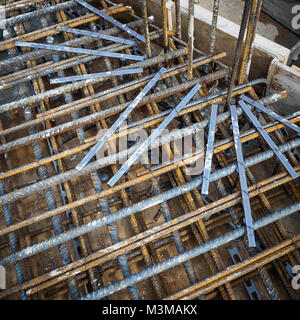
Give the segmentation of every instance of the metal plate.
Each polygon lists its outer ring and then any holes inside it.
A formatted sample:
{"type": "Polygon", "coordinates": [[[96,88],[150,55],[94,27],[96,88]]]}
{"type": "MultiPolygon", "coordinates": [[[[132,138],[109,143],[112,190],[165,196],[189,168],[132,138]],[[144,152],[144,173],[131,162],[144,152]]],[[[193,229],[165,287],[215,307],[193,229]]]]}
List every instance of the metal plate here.
{"type": "Polygon", "coordinates": [[[230,107],[234,137],[234,141],[237,159],[238,169],[240,182],[241,192],[245,217],[246,225],[248,240],[249,247],[256,247],[254,232],[253,227],[253,222],[249,197],[248,192],[248,188],[246,179],[244,159],[242,151],[242,147],[240,139],[240,134],[237,114],[236,110],[236,106],[232,105],[230,107]]]}
{"type": "Polygon", "coordinates": [[[285,119],[283,117],[276,113],[263,106],[263,105],[254,100],[253,100],[245,95],[241,95],[240,98],[253,106],[259,110],[267,114],[276,120],[295,131],[300,135],[300,127],[285,119]]]}
{"type": "Polygon", "coordinates": [[[80,35],[98,38],[101,39],[111,41],[118,43],[127,44],[132,46],[136,46],[139,44],[135,41],[131,40],[113,36],[107,35],[100,32],[93,32],[85,30],[71,28],[63,27],[57,27],[56,30],[57,30],[78,35],[80,35]]]}
{"type": "Polygon", "coordinates": [[[82,160],[75,168],[80,171],[96,154],[99,149],[106,143],[110,136],[112,136],[114,133],[127,118],[128,116],[157,82],[162,75],[168,70],[164,68],[161,68],[147,84],[138,95],[127,108],[123,111],[119,117],[114,123],[106,132],[98,142],[86,155],[82,160]]]}
{"type": "Polygon", "coordinates": [[[206,195],[208,194],[209,190],[210,177],[213,152],[215,134],[216,126],[216,119],[218,107],[218,105],[214,104],[211,107],[211,111],[209,127],[208,140],[206,150],[205,163],[204,167],[203,180],[202,185],[201,194],[206,195]]]}
{"type": "Polygon", "coordinates": [[[138,148],[128,160],[124,163],[116,174],[109,180],[108,185],[112,187],[116,184],[119,180],[129,169],[132,165],[145,151],[148,147],[161,133],[166,127],[176,116],[182,109],[192,98],[199,90],[201,88],[201,84],[196,84],[190,91],[172,111],[164,120],[153,132],[138,148]]]}
{"type": "Polygon", "coordinates": [[[291,165],[287,159],[278,148],[277,146],[264,129],[258,120],[251,111],[248,107],[244,101],[240,100],[239,104],[248,117],[256,128],[260,134],[273,151],[279,160],[289,173],[293,179],[297,179],[298,175],[291,165]]]}
{"type": "Polygon", "coordinates": [[[89,4],[82,0],[75,0],[77,3],[83,6],[97,15],[113,24],[122,30],[126,32],[140,41],[144,43],[146,42],[144,37],[139,34],[125,25],[113,18],[102,12],[89,4]]]}

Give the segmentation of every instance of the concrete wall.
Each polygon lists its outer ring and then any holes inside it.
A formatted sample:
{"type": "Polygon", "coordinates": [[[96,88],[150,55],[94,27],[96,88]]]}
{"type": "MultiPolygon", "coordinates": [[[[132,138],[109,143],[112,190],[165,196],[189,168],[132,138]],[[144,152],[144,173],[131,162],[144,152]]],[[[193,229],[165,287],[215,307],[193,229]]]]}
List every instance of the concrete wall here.
{"type": "Polygon", "coordinates": [[[288,114],[293,113],[300,110],[300,69],[294,66],[290,67],[280,62],[276,59],[274,59],[270,66],[268,77],[268,81],[270,85],[270,92],[276,92],[284,90],[287,90],[288,94],[287,98],[273,105],[280,113],[284,114],[288,114]]]}
{"type": "MultiPolygon", "coordinates": [[[[266,78],[267,76],[269,67],[273,59],[276,58],[281,62],[286,63],[290,52],[290,50],[259,35],[257,35],[255,40],[254,47],[253,63],[250,74],[250,79],[262,77],[266,78]]],[[[218,27],[216,45],[216,51],[218,52],[227,51],[227,56],[221,61],[231,67],[232,64],[237,40],[239,32],[239,26],[231,21],[220,16],[218,22],[218,27]]],[[[208,10],[197,5],[195,5],[195,47],[204,52],[209,52],[210,33],[211,29],[212,13],[208,10]]],[[[162,26],[162,12],[160,3],[160,0],[147,0],[148,8],[148,14],[154,16],[156,25],[162,26]]],[[[182,16],[182,35],[184,40],[187,41],[187,22],[188,0],[181,0],[182,16]]],[[[128,0],[128,2],[139,15],[141,12],[141,3],[134,0],[128,0]]],[[[172,18],[175,22],[175,17],[172,18]]]]}
{"type": "Polygon", "coordinates": [[[278,21],[299,36],[300,36],[300,29],[298,28],[295,29],[292,24],[292,21],[298,25],[300,23],[299,14],[299,10],[296,10],[295,6],[300,4],[300,2],[298,1],[276,0],[264,0],[262,4],[262,10],[278,21]],[[293,7],[295,11],[293,13],[293,7]]]}

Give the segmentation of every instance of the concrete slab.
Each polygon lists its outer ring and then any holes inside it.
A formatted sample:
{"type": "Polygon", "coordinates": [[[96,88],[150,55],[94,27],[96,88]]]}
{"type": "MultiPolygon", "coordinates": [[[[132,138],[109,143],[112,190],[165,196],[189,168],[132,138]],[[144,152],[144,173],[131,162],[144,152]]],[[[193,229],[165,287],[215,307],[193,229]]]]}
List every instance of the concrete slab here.
{"type": "MultiPolygon", "coordinates": [[[[273,59],[276,58],[281,62],[286,63],[290,52],[290,50],[258,34],[256,37],[254,45],[253,64],[250,74],[250,79],[262,77],[266,78],[268,73],[269,66],[273,59]]],[[[227,56],[221,61],[229,66],[233,65],[233,59],[239,32],[239,25],[230,20],[220,16],[218,22],[218,27],[216,45],[216,51],[218,52],[227,51],[227,56]]],[[[195,7],[195,47],[205,52],[209,52],[210,35],[211,31],[212,12],[211,11],[196,4],[195,7]]],[[[162,19],[161,0],[148,0],[148,14],[154,16],[156,23],[161,26],[162,24],[162,19]]],[[[181,0],[182,18],[182,35],[184,40],[187,41],[187,26],[188,0],[181,0]]],[[[235,12],[234,17],[241,17],[242,13],[239,14],[240,6],[236,6],[234,1],[231,5],[235,12]]],[[[130,0],[130,3],[135,10],[140,11],[140,7],[139,3],[133,0],[130,0]]],[[[237,2],[241,0],[233,0],[237,2]]],[[[172,19],[175,19],[174,14],[172,19]]]]}
{"type": "Polygon", "coordinates": [[[294,66],[290,67],[282,63],[275,58],[271,63],[268,75],[268,81],[270,85],[270,91],[273,92],[277,91],[287,90],[288,94],[287,98],[283,100],[278,103],[272,105],[278,111],[283,114],[290,114],[300,110],[300,68],[294,66]]]}
{"type": "MultiPolygon", "coordinates": [[[[291,31],[280,23],[276,21],[269,15],[262,11],[260,17],[260,21],[257,28],[257,34],[277,43],[290,49],[299,41],[299,36],[291,31]]],[[[240,0],[228,0],[220,2],[220,7],[219,11],[221,16],[237,24],[240,24],[242,16],[243,11],[244,1],[240,0]]],[[[198,0],[198,4],[202,7],[212,12],[213,4],[214,0],[198,0]]],[[[264,0],[263,3],[264,4],[263,9],[267,12],[275,11],[275,6],[272,0],[264,0]]]]}
{"type": "MultiPolygon", "coordinates": [[[[289,54],[289,50],[286,48],[258,34],[257,34],[254,45],[254,60],[256,68],[266,71],[266,65],[269,66],[270,62],[275,58],[279,59],[281,62],[285,63],[289,54]]],[[[233,57],[236,46],[236,40],[239,34],[239,25],[230,20],[220,16],[218,20],[218,28],[216,46],[217,51],[221,51],[225,50],[228,54],[227,60],[227,64],[230,65],[233,63],[233,57]]],[[[195,45],[197,45],[202,46],[201,50],[208,52],[210,37],[210,27],[212,19],[212,12],[198,5],[195,5],[195,45]]],[[[181,0],[181,4],[184,16],[187,18],[188,6],[188,0],[181,0]]],[[[236,16],[242,16],[242,12],[240,15],[234,11],[236,16]]],[[[258,69],[255,73],[259,74],[258,69]]],[[[260,75],[264,75],[262,71],[260,75]]]]}

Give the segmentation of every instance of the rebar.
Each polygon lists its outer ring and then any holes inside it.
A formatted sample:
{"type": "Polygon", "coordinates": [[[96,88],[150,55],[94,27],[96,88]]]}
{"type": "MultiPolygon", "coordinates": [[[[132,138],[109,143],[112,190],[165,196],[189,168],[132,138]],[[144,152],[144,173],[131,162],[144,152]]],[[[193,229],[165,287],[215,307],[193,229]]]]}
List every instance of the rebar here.
{"type": "MultiPolygon", "coordinates": [[[[202,182],[202,177],[194,178],[194,179],[187,183],[172,189],[154,197],[152,197],[134,204],[126,208],[120,210],[110,215],[93,221],[77,228],[75,228],[57,236],[51,238],[40,243],[24,249],[15,254],[10,255],[0,260],[0,265],[11,263],[15,260],[21,260],[40,252],[65,242],[109,224],[117,221],[140,211],[151,207],[190,191],[200,186],[202,182]]],[[[246,159],[245,162],[245,167],[249,167],[271,158],[274,156],[273,151],[266,151],[246,159]]],[[[237,167],[237,164],[230,164],[232,165],[214,172],[211,176],[211,181],[215,181],[227,176],[235,171],[237,167]]],[[[281,152],[285,152],[294,149],[300,145],[300,139],[296,139],[278,147],[281,152]]],[[[1,202],[9,200],[9,194],[1,197],[1,202]]]]}
{"type": "Polygon", "coordinates": [[[229,106],[231,102],[232,89],[233,89],[236,79],[238,71],[239,64],[242,47],[243,43],[249,15],[250,11],[251,5],[252,0],[245,0],[243,15],[238,39],[235,53],[231,77],[230,79],[230,83],[227,96],[226,105],[229,106]]]}
{"type": "Polygon", "coordinates": [[[234,138],[235,147],[237,160],[238,171],[242,196],[243,200],[243,209],[244,207],[246,225],[248,240],[249,247],[255,247],[256,245],[253,227],[253,223],[250,202],[248,192],[248,188],[246,179],[245,166],[244,158],[243,154],[242,147],[240,140],[240,135],[238,119],[236,108],[237,107],[231,104],[230,109],[234,138]]]}
{"type": "Polygon", "coordinates": [[[83,6],[89,10],[96,14],[100,17],[106,20],[115,25],[122,30],[123,30],[140,41],[144,43],[145,43],[145,38],[133,30],[124,25],[117,20],[107,15],[103,12],[90,5],[86,2],[82,0],[75,0],[77,3],[83,6]]]}
{"type": "Polygon", "coordinates": [[[207,144],[206,148],[205,161],[204,166],[203,181],[201,190],[201,194],[206,195],[208,194],[209,190],[210,177],[211,171],[211,167],[213,152],[214,143],[216,126],[216,120],[218,108],[218,105],[214,104],[211,107],[211,111],[209,123],[209,131],[207,144]]]}
{"type": "MultiPolygon", "coordinates": [[[[89,294],[82,298],[82,300],[98,300],[104,297],[120,290],[132,284],[136,283],[145,279],[153,275],[169,269],[187,260],[200,255],[208,251],[219,247],[242,236],[245,232],[245,227],[242,227],[232,232],[228,233],[208,242],[207,242],[184,253],[166,260],[165,261],[150,268],[148,268],[133,275],[131,277],[115,283],[97,291],[89,294]]],[[[299,203],[294,204],[254,222],[253,226],[254,230],[259,229],[284,217],[286,217],[296,212],[300,209],[300,201],[299,203]]]]}
{"type": "Polygon", "coordinates": [[[52,84],[62,83],[69,82],[85,80],[99,78],[112,77],[116,76],[120,76],[143,72],[143,68],[136,68],[134,69],[116,70],[90,74],[66,77],[51,79],[50,82],[52,84]]]}
{"type": "Polygon", "coordinates": [[[262,0],[246,0],[231,69],[219,61],[226,56],[226,52],[216,52],[217,48],[226,48],[226,43],[219,45],[217,35],[220,0],[213,0],[211,27],[209,31],[208,54],[203,51],[199,31],[195,29],[195,0],[188,0],[187,16],[182,27],[180,1],[175,0],[175,12],[167,8],[167,0],[161,0],[160,29],[154,22],[157,17],[147,16],[153,11],[148,0],[138,1],[140,18],[130,6],[102,0],[98,3],[84,0],[67,1],[23,0],[4,5],[6,16],[6,28],[0,48],[0,88],[2,100],[0,107],[0,156],[5,160],[0,162],[0,208],[3,212],[3,224],[0,230],[4,253],[0,259],[0,265],[14,264],[9,270],[12,285],[0,293],[0,298],[46,299],[100,299],[108,296],[135,299],[238,299],[240,287],[248,280],[257,282],[257,293],[263,299],[279,300],[287,295],[293,299],[299,298],[291,286],[283,260],[293,265],[299,264],[299,234],[287,232],[281,220],[300,209],[299,178],[300,112],[283,116],[276,113],[267,105],[287,97],[286,91],[259,99],[254,87],[260,92],[269,92],[266,79],[248,79],[262,0]],[[226,248],[232,239],[243,251],[243,261],[228,266],[226,248]],[[107,144],[108,153],[91,161],[99,144],[97,132],[103,129],[109,133],[99,142],[107,144]],[[192,140],[191,150],[179,154],[178,142],[190,136],[192,140]],[[170,270],[173,266],[180,274],[174,286],[169,286],[170,270]],[[190,169],[204,160],[204,171],[190,176],[190,169]],[[143,91],[159,70],[165,70],[155,85],[143,91]],[[206,148],[197,148],[201,132],[207,140],[206,148]],[[142,130],[148,135],[145,141],[135,140],[142,130]],[[193,101],[185,101],[191,88],[195,94],[193,101]],[[175,18],[176,28],[171,30],[170,18],[175,18]],[[119,125],[125,114],[127,124],[124,128],[119,125]],[[75,168],[82,160],[84,165],[80,171],[75,168]],[[142,163],[132,165],[141,156],[142,163]],[[46,267],[50,255],[51,269],[46,267]],[[281,209],[283,200],[288,207],[281,209]],[[200,39],[194,46],[194,37],[200,39]],[[148,153],[141,152],[146,145],[148,153]],[[120,147],[124,140],[127,148],[120,147]],[[168,153],[169,161],[163,161],[168,153]]]}
{"type": "Polygon", "coordinates": [[[187,103],[188,103],[201,87],[201,85],[197,83],[192,89],[181,101],[164,120],[153,132],[137,149],[129,159],[124,163],[116,174],[108,181],[108,186],[113,187],[118,181],[129,169],[132,164],[139,158],[161,133],[166,127],[178,114],[187,103]]]}

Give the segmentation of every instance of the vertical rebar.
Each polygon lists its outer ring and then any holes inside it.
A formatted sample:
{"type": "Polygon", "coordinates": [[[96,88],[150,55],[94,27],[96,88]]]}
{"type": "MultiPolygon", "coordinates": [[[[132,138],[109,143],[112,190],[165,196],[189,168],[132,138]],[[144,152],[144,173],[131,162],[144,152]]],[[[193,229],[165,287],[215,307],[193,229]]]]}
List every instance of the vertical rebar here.
{"type": "Polygon", "coordinates": [[[181,39],[182,35],[181,34],[181,11],[180,0],[175,0],[175,4],[176,20],[176,37],[179,39],[181,39]]]}
{"type": "Polygon", "coordinates": [[[242,60],[238,82],[238,84],[240,84],[244,82],[244,78],[246,69],[246,64],[251,48],[252,44],[250,43],[253,41],[254,37],[252,37],[254,31],[255,25],[255,21],[257,5],[257,0],[252,0],[251,9],[248,24],[245,42],[245,44],[242,56],[242,60]]]}
{"type": "MultiPolygon", "coordinates": [[[[66,243],[64,243],[58,246],[58,248],[62,263],[64,266],[72,262],[66,243]]],[[[73,300],[80,298],[79,290],[76,278],[72,277],[67,281],[71,296],[73,300]]],[[[45,189],[45,196],[48,208],[48,210],[53,210],[57,208],[55,197],[52,188],[45,189]]],[[[63,234],[63,228],[61,222],[60,216],[55,216],[51,218],[52,227],[55,235],[63,234]]],[[[40,142],[35,142],[33,145],[34,157],[37,162],[43,158],[43,154],[40,142]]],[[[49,178],[48,171],[44,165],[38,168],[38,174],[41,180],[45,180],[49,178]]],[[[30,107],[26,107],[24,111],[24,115],[25,121],[33,121],[33,116],[30,107]]],[[[37,132],[34,126],[29,129],[29,134],[33,134],[37,132]]]]}
{"type": "Polygon", "coordinates": [[[251,6],[251,0],[245,0],[244,10],[243,13],[241,25],[238,39],[234,58],[232,71],[229,88],[228,91],[226,103],[226,106],[229,106],[231,100],[232,92],[235,82],[237,75],[239,64],[243,43],[244,38],[248,20],[251,6]]]}
{"type": "Polygon", "coordinates": [[[163,17],[163,42],[164,52],[167,53],[168,51],[168,24],[167,9],[166,4],[167,0],[161,0],[162,11],[163,17]]]}
{"type": "MultiPolygon", "coordinates": [[[[187,260],[189,261],[184,262],[183,265],[188,278],[190,283],[192,284],[196,283],[197,279],[197,278],[193,269],[191,261],[187,260]]],[[[174,232],[172,235],[174,243],[179,254],[181,254],[185,252],[185,250],[182,242],[180,236],[179,232],[174,232]]],[[[172,216],[168,206],[167,202],[162,202],[160,205],[160,210],[161,208],[165,221],[167,222],[172,220],[172,216]]],[[[160,185],[159,187],[158,179],[154,177],[151,180],[154,192],[157,195],[161,194],[160,185]]],[[[150,170],[150,166],[146,164],[146,169],[150,170]]]]}
{"type": "MultiPolygon", "coordinates": [[[[118,259],[120,265],[121,271],[124,277],[125,278],[131,275],[130,268],[127,259],[125,255],[121,255],[118,259]]],[[[102,191],[103,187],[100,179],[98,173],[95,171],[90,174],[95,192],[98,193],[102,191]]],[[[113,244],[120,242],[120,237],[119,239],[118,231],[115,224],[110,224],[107,226],[109,235],[113,244]]],[[[111,213],[109,205],[105,196],[104,198],[98,199],[99,204],[101,209],[105,215],[110,215],[111,213]]],[[[128,287],[128,291],[134,300],[139,300],[139,295],[138,290],[135,285],[128,287]]],[[[84,144],[86,139],[85,134],[83,128],[80,127],[76,130],[77,136],[80,142],[80,144],[84,144]]],[[[67,103],[73,103],[73,98],[71,93],[65,93],[64,97],[67,103]]],[[[112,69],[107,67],[109,67],[109,59],[104,57],[104,61],[106,68],[111,70],[112,69]]],[[[77,112],[73,111],[71,114],[73,119],[78,119],[79,117],[77,112]]],[[[54,61],[58,63],[59,59],[58,55],[53,55],[54,61]]],[[[58,73],[59,77],[64,77],[64,71],[59,71],[58,73]]],[[[77,67],[74,71],[82,72],[82,70],[77,67]]],[[[98,45],[102,46],[102,41],[98,40],[98,45]]],[[[90,91],[86,91],[87,95],[90,91]]]]}
{"type": "Polygon", "coordinates": [[[216,37],[217,25],[219,13],[220,0],[214,0],[213,9],[212,26],[211,32],[210,47],[210,53],[213,54],[215,53],[215,45],[216,37]]]}
{"type": "MultiPolygon", "coordinates": [[[[131,275],[129,265],[127,259],[125,255],[121,255],[118,259],[123,276],[126,278],[131,275]]],[[[120,242],[120,240],[117,229],[114,223],[107,226],[111,240],[113,244],[120,242]]],[[[102,184],[97,172],[92,172],[91,177],[96,194],[103,190],[102,184]]],[[[105,215],[110,215],[111,213],[107,200],[104,196],[100,201],[99,199],[101,209],[105,215]]],[[[134,300],[139,300],[139,296],[138,291],[135,285],[128,287],[128,291],[131,295],[134,300]]],[[[81,128],[76,129],[80,144],[85,144],[85,137],[84,130],[81,128]]],[[[72,103],[73,99],[71,93],[65,93],[64,96],[67,103],[72,103]]],[[[79,117],[77,112],[73,110],[72,115],[73,119],[78,119],[79,117]]],[[[59,70],[58,77],[64,77],[64,72],[59,70]]],[[[59,60],[57,55],[53,55],[54,62],[58,62],[59,60]]]]}
{"type": "MultiPolygon", "coordinates": [[[[1,208],[3,208],[3,212],[4,216],[7,226],[9,226],[13,224],[11,214],[9,208],[7,204],[6,204],[1,208]]],[[[19,284],[23,284],[24,280],[24,278],[20,263],[16,261],[15,264],[17,279],[17,280],[19,284]]],[[[16,234],[12,232],[10,233],[9,234],[9,240],[12,251],[14,253],[18,251],[17,241],[15,235],[16,234]]],[[[2,180],[0,180],[0,192],[1,196],[6,194],[5,193],[5,189],[2,180]]],[[[11,31],[8,27],[7,32],[4,36],[4,39],[9,39],[7,38],[11,37],[11,31]]],[[[21,299],[23,300],[27,300],[26,292],[22,290],[21,293],[21,299]]],[[[9,56],[13,56],[17,54],[16,51],[12,50],[8,50],[9,56]]],[[[1,129],[2,127],[2,122],[1,124],[1,129]]],[[[2,143],[2,138],[0,142],[2,143]]]]}
{"type": "Polygon", "coordinates": [[[144,34],[146,41],[145,45],[146,51],[148,58],[151,58],[152,54],[151,53],[151,44],[149,34],[149,23],[148,19],[147,4],[147,0],[142,0],[143,2],[143,10],[144,28],[144,34]]]}
{"type": "Polygon", "coordinates": [[[192,67],[193,61],[194,41],[194,0],[189,0],[188,13],[188,79],[191,80],[192,80],[193,76],[193,65],[192,67]]]}
{"type": "MultiPolygon", "coordinates": [[[[69,182],[66,182],[58,186],[62,195],[63,203],[66,203],[66,199],[67,200],[72,203],[73,198],[69,182]]],[[[79,216],[75,209],[71,210],[66,212],[67,217],[71,216],[72,221],[69,225],[70,228],[73,228],[73,222],[76,227],[83,223],[81,216],[79,216]]],[[[90,246],[87,242],[85,238],[81,236],[78,240],[83,256],[87,256],[90,251],[90,246]]],[[[95,274],[96,270],[92,269],[89,269],[88,272],[92,288],[97,288],[101,285],[98,279],[95,274]]],[[[48,141],[50,152],[52,154],[59,152],[57,143],[54,137],[52,137],[48,141]]],[[[36,91],[42,92],[44,89],[44,85],[42,79],[38,79],[41,81],[32,80],[36,91]]],[[[56,161],[58,162],[54,162],[54,166],[57,172],[64,172],[64,166],[61,160],[56,161]]],[[[48,20],[44,17],[40,18],[41,24],[44,28],[48,26],[48,20]]],[[[52,44],[54,40],[52,36],[47,36],[46,39],[47,43],[52,44]]],[[[46,108],[44,103],[40,103],[41,111],[46,113],[46,108]]],[[[42,124],[49,129],[51,125],[49,120],[42,124]]],[[[63,11],[61,11],[56,13],[56,16],[59,22],[60,15],[63,15],[63,11]]],[[[75,249],[77,257],[79,257],[79,253],[77,248],[75,244],[75,249]]],[[[59,55],[55,54],[52,57],[57,60],[59,55]]],[[[34,59],[30,64],[35,63],[34,59]]]]}
{"type": "MultiPolygon", "coordinates": [[[[7,226],[11,226],[13,224],[10,211],[8,206],[6,203],[2,208],[4,216],[7,226]]],[[[23,285],[24,281],[24,278],[21,267],[20,262],[15,261],[16,274],[18,283],[23,285]]],[[[12,253],[16,253],[18,250],[17,241],[14,232],[10,232],[9,235],[9,241],[12,251],[12,253]]],[[[2,180],[0,180],[0,192],[1,196],[5,195],[5,189],[2,180]]],[[[20,293],[22,301],[23,300],[27,300],[26,292],[23,289],[20,293]]]]}
{"type": "Polygon", "coordinates": [[[245,76],[248,78],[250,70],[252,59],[254,47],[253,48],[256,34],[257,28],[259,21],[262,5],[262,1],[264,0],[258,0],[257,8],[256,13],[254,27],[251,37],[250,48],[249,56],[248,56],[245,69],[245,76]]]}

